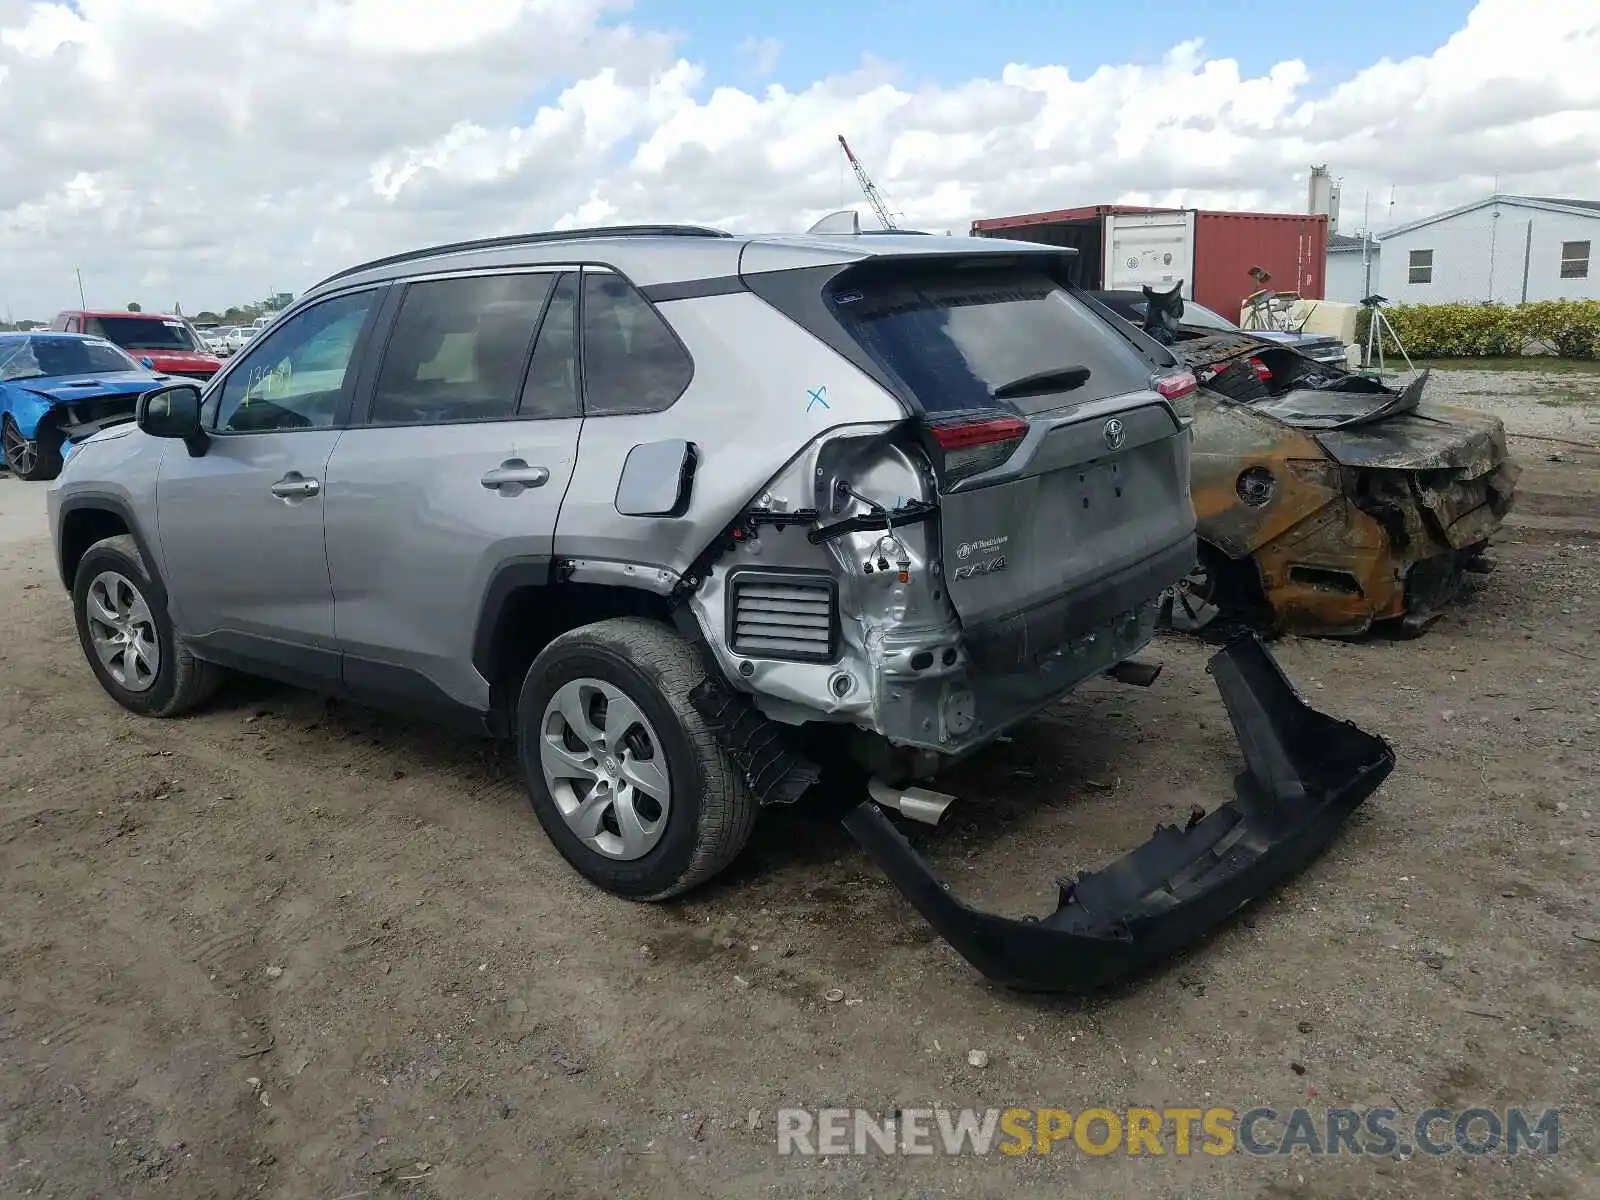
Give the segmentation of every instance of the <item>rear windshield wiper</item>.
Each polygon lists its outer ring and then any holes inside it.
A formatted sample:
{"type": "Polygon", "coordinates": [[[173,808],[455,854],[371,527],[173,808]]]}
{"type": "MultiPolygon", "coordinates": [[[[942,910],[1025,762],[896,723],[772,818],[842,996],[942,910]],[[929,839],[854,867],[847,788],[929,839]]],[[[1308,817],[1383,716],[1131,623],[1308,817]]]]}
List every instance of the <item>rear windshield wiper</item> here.
{"type": "Polygon", "coordinates": [[[991,389],[993,399],[1005,399],[1056,392],[1068,391],[1081,387],[1089,380],[1091,373],[1089,368],[1080,364],[1068,366],[1033,373],[991,389]]]}

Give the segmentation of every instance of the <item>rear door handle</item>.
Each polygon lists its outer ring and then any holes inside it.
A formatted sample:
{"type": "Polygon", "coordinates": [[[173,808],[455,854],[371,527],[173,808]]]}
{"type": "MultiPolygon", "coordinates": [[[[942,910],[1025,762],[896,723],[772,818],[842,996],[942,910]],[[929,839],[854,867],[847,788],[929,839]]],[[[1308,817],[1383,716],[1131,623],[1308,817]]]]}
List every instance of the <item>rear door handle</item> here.
{"type": "Polygon", "coordinates": [[[320,491],[320,482],[314,478],[307,478],[292,470],[282,478],[271,485],[270,490],[274,496],[284,499],[304,498],[317,495],[320,491]]]}
{"type": "Polygon", "coordinates": [[[504,495],[517,495],[525,488],[541,487],[549,480],[549,470],[541,466],[531,466],[521,459],[513,458],[505,461],[498,467],[487,471],[481,478],[482,486],[490,490],[498,490],[504,495]]]}

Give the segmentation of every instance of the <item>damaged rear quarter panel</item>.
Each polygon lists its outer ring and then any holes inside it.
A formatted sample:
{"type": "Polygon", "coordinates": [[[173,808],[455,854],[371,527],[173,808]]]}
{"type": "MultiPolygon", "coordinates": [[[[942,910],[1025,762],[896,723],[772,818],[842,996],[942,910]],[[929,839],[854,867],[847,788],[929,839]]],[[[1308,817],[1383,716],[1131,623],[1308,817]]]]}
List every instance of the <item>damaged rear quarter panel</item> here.
{"type": "Polygon", "coordinates": [[[670,408],[658,413],[588,418],[584,424],[574,476],[562,506],[554,544],[556,558],[619,563],[680,575],[785,465],[820,435],[855,424],[876,427],[905,420],[906,412],[890,394],[818,340],[800,335],[793,323],[753,295],[744,293],[662,302],[658,306],[689,351],[696,369],[688,389],[670,408]],[[698,462],[687,511],[680,517],[623,516],[616,508],[616,487],[633,447],[665,438],[680,438],[695,444],[698,462]]]}
{"type": "Polygon", "coordinates": [[[916,457],[879,430],[839,430],[813,443],[764,487],[752,508],[773,513],[815,510],[819,518],[811,525],[758,526],[758,536],[740,543],[716,564],[692,598],[691,607],[731,684],[759,696],[764,711],[778,719],[809,720],[821,711],[838,720],[875,727],[891,680],[902,677],[931,681],[961,673],[967,666],[958,623],[940,582],[936,520],[896,527],[892,536],[879,531],[854,532],[817,545],[808,539],[807,529],[869,512],[865,506],[838,491],[840,481],[889,508],[932,497],[916,457]],[[726,616],[730,578],[746,568],[823,571],[837,581],[841,621],[838,659],[830,662],[799,662],[757,657],[742,659],[719,633],[726,616]],[[934,665],[920,672],[911,669],[909,658],[924,651],[935,659],[934,665]],[[890,570],[862,570],[882,558],[890,570]]]}

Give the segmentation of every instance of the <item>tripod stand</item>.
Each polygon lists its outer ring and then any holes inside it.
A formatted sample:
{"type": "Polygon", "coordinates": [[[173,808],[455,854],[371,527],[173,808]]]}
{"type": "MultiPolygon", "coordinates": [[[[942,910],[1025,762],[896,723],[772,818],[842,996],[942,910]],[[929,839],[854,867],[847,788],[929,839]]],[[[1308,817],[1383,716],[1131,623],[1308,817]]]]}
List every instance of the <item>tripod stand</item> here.
{"type": "Polygon", "coordinates": [[[1407,369],[1414,373],[1415,367],[1398,335],[1384,314],[1382,307],[1388,300],[1380,295],[1372,294],[1360,301],[1361,306],[1368,309],[1371,315],[1365,346],[1364,370],[1371,373],[1376,354],[1377,373],[1381,375],[1385,369],[1384,349],[1383,344],[1385,333],[1391,338],[1406,363],[1407,369]]]}

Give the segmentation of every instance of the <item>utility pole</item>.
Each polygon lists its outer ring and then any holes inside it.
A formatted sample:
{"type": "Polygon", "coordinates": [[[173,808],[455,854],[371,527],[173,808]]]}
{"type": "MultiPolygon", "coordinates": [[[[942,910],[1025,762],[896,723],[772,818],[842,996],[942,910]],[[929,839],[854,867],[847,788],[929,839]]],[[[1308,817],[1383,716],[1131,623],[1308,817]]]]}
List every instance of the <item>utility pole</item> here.
{"type": "Polygon", "coordinates": [[[80,307],[87,310],[87,306],[81,273],[81,269],[75,267],[75,272],[77,279],[78,288],[80,295],[80,307]]]}
{"type": "Polygon", "coordinates": [[[1527,223],[1526,231],[1524,261],[1522,277],[1521,296],[1521,303],[1526,304],[1528,297],[1528,288],[1531,259],[1531,246],[1533,227],[1533,222],[1530,218],[1527,223]]]}
{"type": "MultiPolygon", "coordinates": [[[[1497,203],[1491,215],[1491,236],[1489,245],[1488,284],[1486,301],[1492,304],[1494,300],[1495,259],[1497,238],[1498,224],[1501,213],[1500,207],[1497,203]]],[[[1498,175],[1495,183],[1498,187],[1498,175]]]]}
{"type": "Polygon", "coordinates": [[[1372,295],[1371,265],[1370,202],[1370,189],[1364,195],[1363,223],[1361,233],[1363,254],[1362,258],[1364,271],[1363,298],[1372,295]]]}

